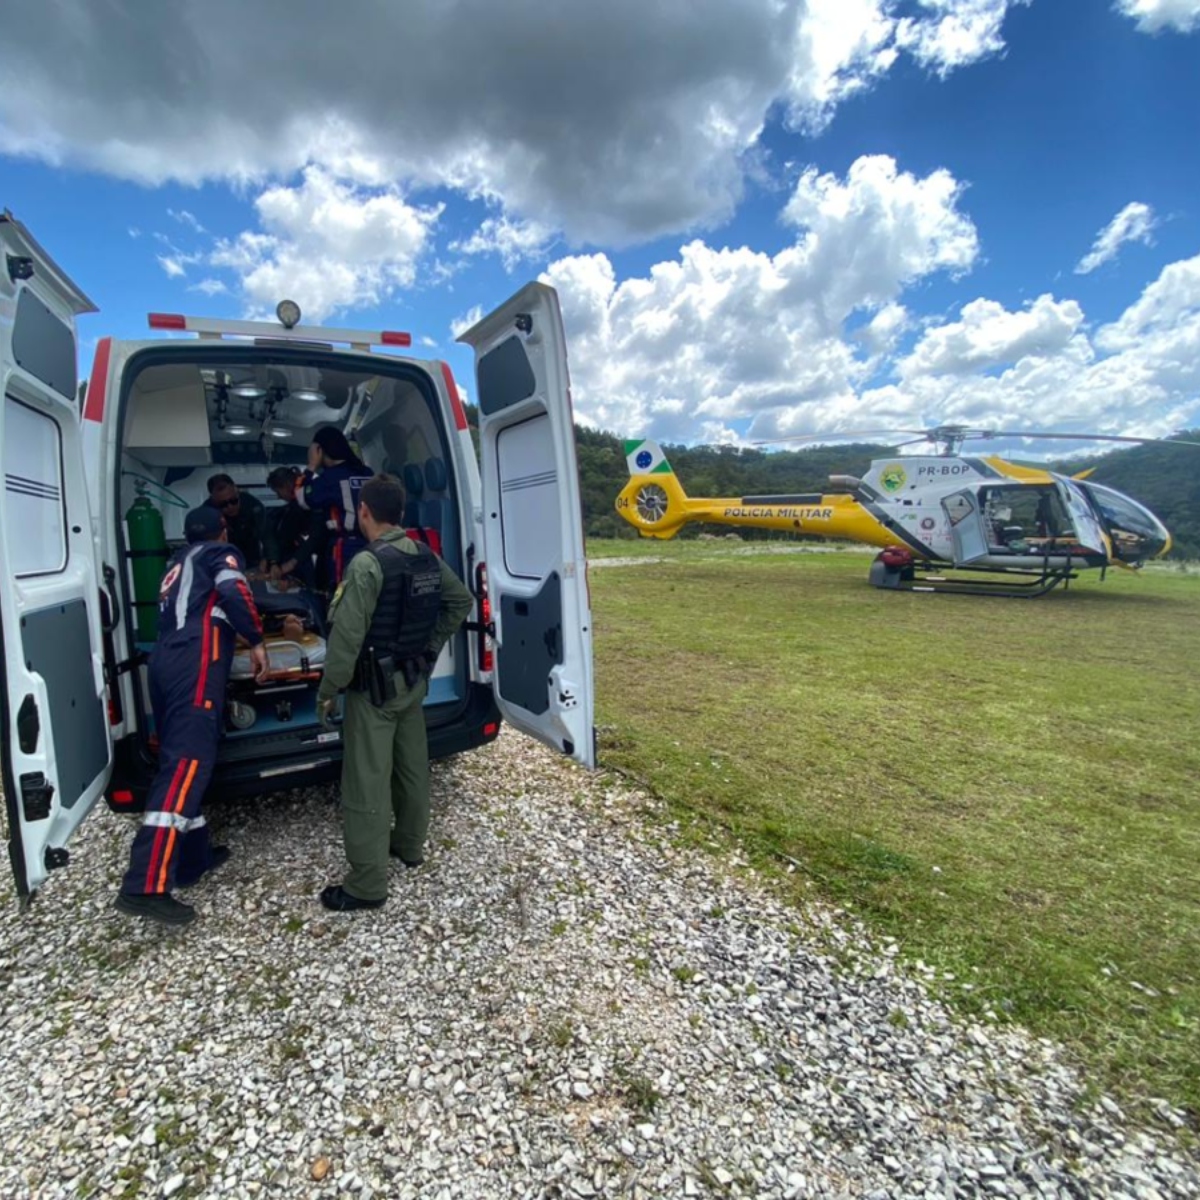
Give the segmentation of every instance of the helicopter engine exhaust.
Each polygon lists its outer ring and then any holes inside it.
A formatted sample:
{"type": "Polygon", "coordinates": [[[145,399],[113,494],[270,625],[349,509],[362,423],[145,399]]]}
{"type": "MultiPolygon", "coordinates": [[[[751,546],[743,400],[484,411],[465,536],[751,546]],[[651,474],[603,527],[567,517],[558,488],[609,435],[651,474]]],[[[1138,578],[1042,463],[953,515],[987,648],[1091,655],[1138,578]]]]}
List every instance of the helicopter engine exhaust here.
{"type": "Polygon", "coordinates": [[[829,481],[832,492],[856,492],[861,485],[861,480],[853,476],[842,474],[829,475],[829,481]]]}

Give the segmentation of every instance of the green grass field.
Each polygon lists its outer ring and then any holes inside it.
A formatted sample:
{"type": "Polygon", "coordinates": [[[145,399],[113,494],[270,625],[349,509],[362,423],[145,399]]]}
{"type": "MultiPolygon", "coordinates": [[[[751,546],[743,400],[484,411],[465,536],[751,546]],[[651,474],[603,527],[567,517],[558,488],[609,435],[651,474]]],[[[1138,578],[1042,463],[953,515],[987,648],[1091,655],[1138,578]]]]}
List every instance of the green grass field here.
{"type": "Polygon", "coordinates": [[[663,555],[663,562],[592,570],[601,761],[646,783],[703,841],[724,828],[799,897],[818,893],[851,907],[877,931],[900,939],[908,955],[934,965],[956,1003],[1061,1039],[1078,1051],[1094,1081],[1130,1099],[1162,1096],[1200,1115],[1200,577],[1170,567],[1088,580],[1035,601],[887,593],[865,584],[869,554],[760,554],[727,542],[656,543],[590,542],[592,558],[663,555]]]}

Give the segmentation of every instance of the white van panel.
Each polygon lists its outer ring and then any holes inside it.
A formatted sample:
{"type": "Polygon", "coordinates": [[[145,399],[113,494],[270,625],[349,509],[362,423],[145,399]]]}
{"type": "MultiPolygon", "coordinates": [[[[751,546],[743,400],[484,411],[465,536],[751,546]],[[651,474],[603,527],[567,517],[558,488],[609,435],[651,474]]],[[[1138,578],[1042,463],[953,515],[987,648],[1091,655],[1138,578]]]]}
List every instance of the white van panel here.
{"type": "Polygon", "coordinates": [[[580,498],[565,343],[557,293],[547,285],[533,282],[460,337],[475,350],[477,392],[480,408],[483,539],[495,624],[496,654],[494,689],[500,711],[508,722],[587,766],[595,765],[592,636],[580,498]]]}
{"type": "Polygon", "coordinates": [[[0,442],[4,448],[5,485],[0,494],[0,642],[4,667],[3,735],[0,739],[7,841],[18,895],[29,898],[42,884],[51,869],[65,864],[67,841],[102,794],[110,775],[112,758],[101,650],[100,604],[92,528],[83,469],[83,452],[75,380],[74,316],[93,307],[17,221],[5,214],[0,215],[0,261],[9,268],[0,274],[0,442]]]}

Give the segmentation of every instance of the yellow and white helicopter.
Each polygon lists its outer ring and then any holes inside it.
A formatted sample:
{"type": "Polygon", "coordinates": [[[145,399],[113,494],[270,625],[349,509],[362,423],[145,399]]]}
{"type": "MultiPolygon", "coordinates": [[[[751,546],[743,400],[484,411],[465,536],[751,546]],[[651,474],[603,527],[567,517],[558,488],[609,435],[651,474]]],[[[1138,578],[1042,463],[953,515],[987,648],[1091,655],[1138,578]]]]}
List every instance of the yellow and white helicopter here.
{"type": "MultiPolygon", "coordinates": [[[[945,425],[927,430],[893,431],[920,435],[900,445],[934,444],[940,452],[932,455],[899,455],[874,461],[862,478],[831,475],[829,493],[745,496],[734,498],[688,498],[658,444],[649,440],[625,442],[630,479],[616,500],[617,513],[647,537],[670,538],[689,522],[764,529],[865,543],[881,549],[870,569],[869,582],[891,589],[1021,596],[1038,596],[1076,577],[1079,569],[1134,568],[1170,550],[1171,534],[1152,512],[1120,491],[1086,480],[1090,470],[1071,477],[990,457],[962,455],[965,441],[1006,437],[1076,439],[1076,435],[1009,432],[945,425]]],[[[1145,443],[1164,439],[1080,435],[1076,440],[1145,443]]],[[[1169,439],[1171,445],[1200,445],[1169,439]]]]}

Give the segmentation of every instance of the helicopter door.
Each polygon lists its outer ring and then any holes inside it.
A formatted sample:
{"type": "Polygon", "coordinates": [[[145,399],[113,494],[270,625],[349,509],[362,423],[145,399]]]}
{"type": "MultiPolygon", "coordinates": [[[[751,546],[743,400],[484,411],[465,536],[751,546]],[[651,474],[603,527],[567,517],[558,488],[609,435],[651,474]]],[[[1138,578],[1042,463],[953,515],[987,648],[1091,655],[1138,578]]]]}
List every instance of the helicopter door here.
{"type": "Polygon", "coordinates": [[[41,885],[50,869],[66,864],[66,843],[108,784],[112,759],[102,666],[99,591],[83,462],[80,413],[77,403],[75,316],[95,309],[11,215],[0,213],[0,251],[9,267],[0,277],[0,381],[3,385],[0,434],[4,465],[4,487],[0,494],[0,650],[5,682],[0,701],[4,812],[9,854],[19,897],[28,898],[41,885]]]}
{"type": "Polygon", "coordinates": [[[514,726],[588,766],[594,765],[592,638],[579,484],[564,335],[557,293],[545,284],[531,283],[459,338],[475,349],[483,497],[483,544],[496,630],[495,695],[501,714],[514,726]]]}
{"type": "Polygon", "coordinates": [[[1091,507],[1086,495],[1078,483],[1067,479],[1057,479],[1056,484],[1060,497],[1072,523],[1074,535],[1079,544],[1089,553],[1102,556],[1107,560],[1113,559],[1111,541],[1091,507]]]}
{"type": "Polygon", "coordinates": [[[942,506],[947,515],[952,533],[954,561],[956,565],[965,565],[987,556],[989,549],[987,530],[976,494],[968,489],[949,495],[942,500],[942,506]]]}

